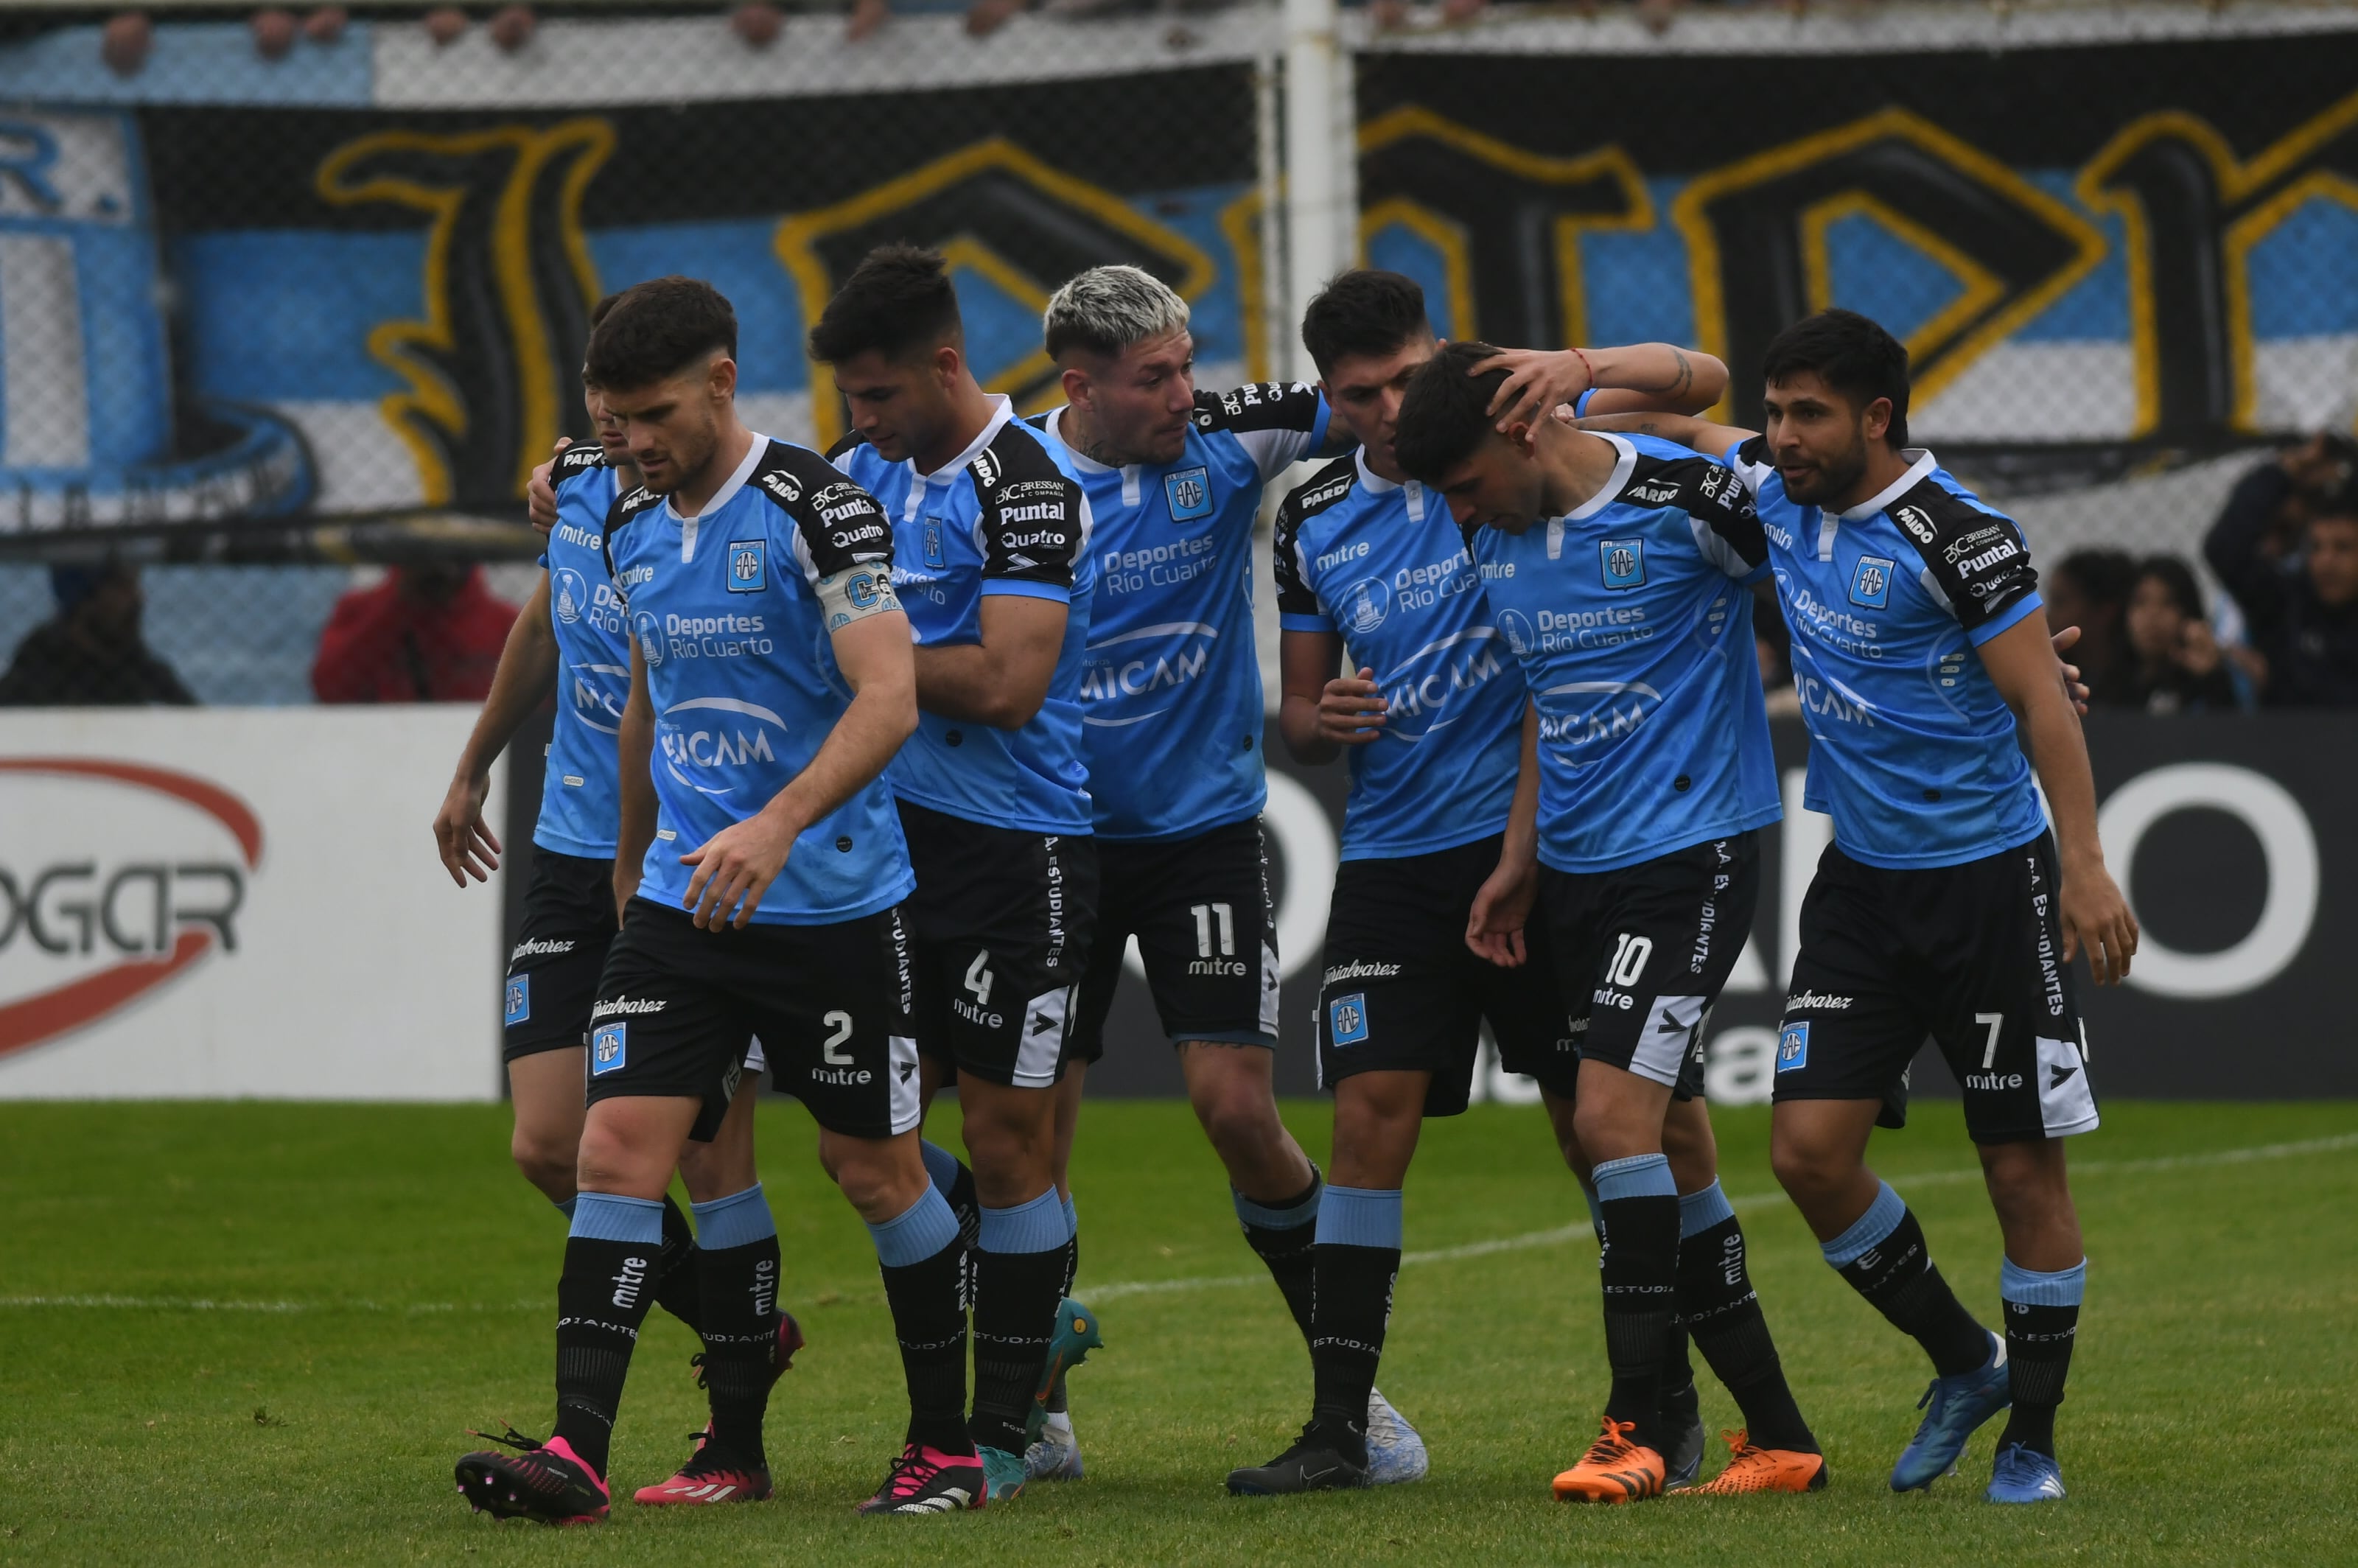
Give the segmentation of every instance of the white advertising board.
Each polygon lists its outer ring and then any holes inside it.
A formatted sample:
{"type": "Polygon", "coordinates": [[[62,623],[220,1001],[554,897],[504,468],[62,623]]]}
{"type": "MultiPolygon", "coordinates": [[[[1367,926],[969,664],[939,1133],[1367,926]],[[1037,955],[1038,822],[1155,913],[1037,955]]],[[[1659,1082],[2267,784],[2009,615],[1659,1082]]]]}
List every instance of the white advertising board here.
{"type": "MultiPolygon", "coordinates": [[[[77,709],[0,711],[0,1098],[489,1099],[498,1095],[501,900],[498,881],[456,890],[434,856],[428,825],[475,711],[469,706],[214,709],[77,709]]],[[[499,824],[501,769],[487,818],[499,824]]]]}

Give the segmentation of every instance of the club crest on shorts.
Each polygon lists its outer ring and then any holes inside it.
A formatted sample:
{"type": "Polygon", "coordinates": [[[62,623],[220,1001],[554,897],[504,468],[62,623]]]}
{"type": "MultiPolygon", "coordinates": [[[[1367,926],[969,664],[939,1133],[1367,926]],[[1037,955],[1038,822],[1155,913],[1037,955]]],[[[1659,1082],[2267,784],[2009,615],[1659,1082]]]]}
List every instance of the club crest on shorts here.
{"type": "Polygon", "coordinates": [[[509,977],[505,981],[503,1014],[503,1026],[510,1027],[528,1021],[530,1017],[529,987],[530,977],[527,973],[509,977]]]}
{"type": "Polygon", "coordinates": [[[591,1034],[590,1070],[591,1076],[601,1076],[622,1069],[627,1062],[627,1022],[616,1022],[599,1026],[591,1034]]]}
{"type": "Polygon", "coordinates": [[[1627,589],[1643,586],[1646,582],[1643,539],[1600,541],[1599,547],[1603,586],[1608,589],[1627,589]]]}
{"type": "Polygon", "coordinates": [[[1779,1035],[1775,1071],[1779,1074],[1807,1068],[1810,1023],[1804,1021],[1783,1025],[1779,1035]]]}
{"type": "Polygon", "coordinates": [[[766,540],[732,540],[728,546],[728,590],[733,593],[759,593],[766,590],[766,540]]]}
{"type": "Polygon", "coordinates": [[[1212,509],[1207,467],[1201,465],[1166,474],[1164,483],[1171,516],[1174,521],[1186,521],[1208,515],[1212,509]]]}
{"type": "Polygon", "coordinates": [[[1880,610],[1887,607],[1892,573],[1897,566],[1891,558],[1863,557],[1855,566],[1848,594],[1852,603],[1866,608],[1880,610]]]}
{"type": "Polygon", "coordinates": [[[1334,998],[1328,1004],[1329,1034],[1332,1044],[1338,1047],[1364,1043],[1368,1037],[1369,1032],[1364,992],[1334,998]]]}

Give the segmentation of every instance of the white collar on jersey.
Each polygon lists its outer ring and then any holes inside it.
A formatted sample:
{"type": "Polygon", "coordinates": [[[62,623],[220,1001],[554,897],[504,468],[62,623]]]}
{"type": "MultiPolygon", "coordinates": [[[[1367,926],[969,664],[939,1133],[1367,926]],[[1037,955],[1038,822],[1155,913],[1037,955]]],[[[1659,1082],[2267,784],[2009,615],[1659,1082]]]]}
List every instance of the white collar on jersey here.
{"type": "Polygon", "coordinates": [[[714,514],[729,503],[749,480],[770,443],[770,438],[756,432],[751,432],[751,442],[746,455],[730,475],[708,500],[696,517],[683,517],[667,496],[664,509],[671,521],[677,524],[682,530],[681,562],[686,565],[693,560],[701,519],[714,514]]]}
{"type": "Polygon", "coordinates": [[[928,486],[950,484],[994,440],[1004,427],[1014,417],[1011,400],[1007,395],[987,395],[993,406],[993,414],[968,447],[929,474],[917,474],[914,459],[904,460],[914,478],[903,504],[903,521],[913,522],[920,516],[924,495],[928,486]]]}
{"type": "Polygon", "coordinates": [[[1606,482],[1583,503],[1562,516],[1548,520],[1546,526],[1546,554],[1550,560],[1561,558],[1566,523],[1587,520],[1618,499],[1631,479],[1637,456],[1635,447],[1620,436],[1604,432],[1591,432],[1614,446],[1617,454],[1617,464],[1606,482]]]}
{"type": "Polygon", "coordinates": [[[1375,473],[1367,463],[1365,447],[1355,449],[1354,460],[1360,484],[1372,493],[1388,493],[1396,489],[1402,490],[1412,521],[1423,522],[1426,513],[1427,489],[1419,481],[1412,479],[1399,484],[1375,473]]]}
{"type": "Polygon", "coordinates": [[[1049,414],[1044,423],[1047,434],[1064,447],[1082,473],[1118,473],[1121,480],[1121,500],[1124,506],[1137,506],[1141,501],[1141,465],[1130,464],[1116,467],[1099,462],[1072,445],[1062,434],[1061,424],[1064,415],[1070,410],[1068,406],[1060,407],[1049,414]]]}
{"type": "Polygon", "coordinates": [[[1818,552],[1820,560],[1832,560],[1839,522],[1866,522],[1887,508],[1897,499],[1920,482],[1939,466],[1929,449],[1903,449],[1900,455],[1911,459],[1909,469],[1890,485],[1867,501],[1838,514],[1823,512],[1818,552]]]}

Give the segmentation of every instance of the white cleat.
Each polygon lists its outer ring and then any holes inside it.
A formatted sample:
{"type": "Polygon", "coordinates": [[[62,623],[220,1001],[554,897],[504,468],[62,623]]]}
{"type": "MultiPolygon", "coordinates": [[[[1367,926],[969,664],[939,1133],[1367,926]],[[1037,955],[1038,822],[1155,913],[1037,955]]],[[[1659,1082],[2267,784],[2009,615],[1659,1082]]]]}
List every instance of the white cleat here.
{"type": "Polygon", "coordinates": [[[1366,1431],[1368,1463],[1366,1484],[1369,1486],[1405,1484],[1423,1479],[1430,1468],[1429,1452],[1420,1434],[1379,1391],[1371,1391],[1366,1431]]]}
{"type": "Polygon", "coordinates": [[[1069,1412],[1047,1412],[1038,1437],[1028,1446],[1022,1458],[1028,1481],[1076,1480],[1084,1477],[1083,1462],[1069,1412]]]}

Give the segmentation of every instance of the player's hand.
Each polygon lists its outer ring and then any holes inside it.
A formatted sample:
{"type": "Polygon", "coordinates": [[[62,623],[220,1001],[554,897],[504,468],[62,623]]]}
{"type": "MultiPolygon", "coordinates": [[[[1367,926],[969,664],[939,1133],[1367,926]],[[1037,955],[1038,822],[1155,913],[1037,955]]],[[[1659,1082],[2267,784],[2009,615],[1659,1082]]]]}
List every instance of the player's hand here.
{"type": "Polygon", "coordinates": [[[2063,940],[2063,960],[2068,964],[2079,950],[2085,949],[2093,978],[2097,985],[2117,985],[2126,977],[2139,941],[2139,926],[2125,899],[2101,860],[2091,858],[2090,864],[2064,871],[2058,904],[2063,940]]]}
{"type": "Polygon", "coordinates": [[[1592,387],[1588,365],[1571,351],[1509,350],[1483,364],[1484,372],[1498,365],[1508,369],[1509,376],[1493,399],[1489,412],[1501,434],[1515,423],[1536,424],[1542,411],[1563,405],[1575,405],[1578,397],[1592,387]]]}
{"type": "Polygon", "coordinates": [[[742,929],[788,859],[797,829],[766,810],[730,826],[680,859],[682,864],[696,868],[683,898],[698,927],[714,931],[729,925],[742,929]]]}
{"type": "Polygon", "coordinates": [[[1355,677],[1339,677],[1329,682],[1323,690],[1317,709],[1317,734],[1326,740],[1346,746],[1368,745],[1379,738],[1389,707],[1379,692],[1372,668],[1360,668],[1355,677]]]}
{"type": "Polygon", "coordinates": [[[555,460],[572,444],[570,438],[559,438],[555,444],[551,460],[536,467],[532,473],[527,491],[528,515],[532,525],[545,535],[552,531],[557,520],[557,503],[550,479],[555,460]]]}
{"type": "Polygon", "coordinates": [[[481,808],[488,791],[488,775],[455,777],[432,825],[439,857],[457,886],[465,887],[470,877],[481,883],[499,867],[502,846],[482,818],[481,808]]]}
{"type": "Polygon", "coordinates": [[[1537,891],[1536,863],[1511,866],[1502,863],[1486,881],[1473,899],[1466,937],[1468,948],[1484,960],[1502,968],[1518,968],[1526,961],[1525,929],[1537,891]]]}
{"type": "MultiPolygon", "coordinates": [[[[2090,689],[2082,680],[2082,672],[2078,665],[2063,661],[2061,667],[2067,692],[2071,697],[2077,713],[2084,718],[2088,711],[2090,689]]],[[[2052,634],[2050,641],[2059,659],[2082,638],[2082,629],[2074,624],[2052,634]]]]}

